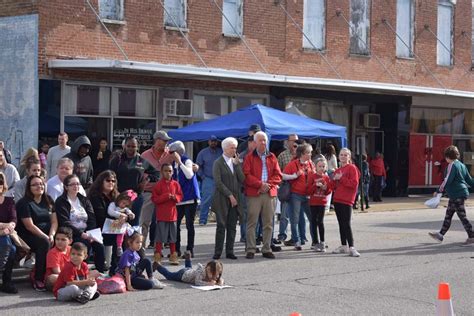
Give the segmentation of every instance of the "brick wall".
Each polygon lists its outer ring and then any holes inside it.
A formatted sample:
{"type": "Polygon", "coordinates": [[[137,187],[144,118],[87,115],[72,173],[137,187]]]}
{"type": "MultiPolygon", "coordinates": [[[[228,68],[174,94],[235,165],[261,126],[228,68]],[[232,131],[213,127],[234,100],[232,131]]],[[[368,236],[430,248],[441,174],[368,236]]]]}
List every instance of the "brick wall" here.
{"type": "MultiPolygon", "coordinates": [[[[386,82],[442,88],[417,59],[399,59],[395,57],[395,34],[381,21],[385,19],[396,29],[396,0],[372,0],[371,11],[371,57],[349,56],[349,27],[342,17],[336,15],[337,8],[349,20],[349,0],[327,0],[326,25],[326,49],[323,54],[337,70],[344,79],[386,82]],[[380,62],[392,73],[395,80],[386,72],[380,62]]],[[[90,58],[125,59],[98,21],[85,1],[69,0],[49,0],[45,1],[21,1],[17,9],[14,4],[19,1],[6,1],[8,10],[15,14],[27,8],[34,10],[38,7],[40,17],[39,60],[40,75],[44,77],[60,75],[47,69],[47,60],[57,58],[90,58]]],[[[246,41],[270,73],[329,78],[338,77],[317,52],[302,50],[302,36],[274,0],[245,0],[244,5],[244,33],[246,41]]],[[[165,30],[163,26],[163,10],[158,0],[125,0],[125,25],[107,25],[131,60],[166,63],[202,65],[187,43],[177,31],[165,30]]],[[[458,0],[455,10],[455,65],[451,67],[436,66],[436,38],[423,28],[427,24],[436,35],[437,21],[437,0],[416,0],[415,52],[447,89],[474,91],[474,72],[470,71],[472,32],[471,0],[458,0]]],[[[263,72],[240,39],[222,37],[222,16],[212,0],[188,0],[188,36],[209,67],[256,72],[263,72]]],[[[299,24],[303,25],[303,0],[280,1],[299,24]]],[[[97,8],[97,0],[90,0],[93,6],[97,8]]],[[[223,0],[216,0],[221,7],[223,0]]]]}

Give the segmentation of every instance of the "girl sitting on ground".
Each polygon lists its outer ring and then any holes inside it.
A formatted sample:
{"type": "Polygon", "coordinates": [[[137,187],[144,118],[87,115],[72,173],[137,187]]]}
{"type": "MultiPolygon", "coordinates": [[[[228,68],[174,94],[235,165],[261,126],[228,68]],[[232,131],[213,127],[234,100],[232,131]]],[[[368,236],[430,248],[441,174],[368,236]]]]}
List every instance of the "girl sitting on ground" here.
{"type": "Polygon", "coordinates": [[[220,261],[214,260],[208,262],[205,267],[202,264],[198,263],[196,268],[192,268],[191,257],[191,252],[187,250],[184,254],[185,262],[185,267],[176,272],[170,272],[167,268],[156,262],[154,262],[154,268],[168,280],[169,280],[193,284],[199,286],[220,285],[224,285],[224,280],[222,277],[223,269],[223,265],[220,261]]]}

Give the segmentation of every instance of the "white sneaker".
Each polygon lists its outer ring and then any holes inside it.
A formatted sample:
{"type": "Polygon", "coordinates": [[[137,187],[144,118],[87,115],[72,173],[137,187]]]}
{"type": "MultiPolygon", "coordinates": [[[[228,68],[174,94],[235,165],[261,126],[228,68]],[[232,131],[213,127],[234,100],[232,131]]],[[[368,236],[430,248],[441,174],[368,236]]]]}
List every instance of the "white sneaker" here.
{"type": "Polygon", "coordinates": [[[322,243],[318,243],[317,246],[316,244],[314,250],[317,252],[326,252],[326,246],[324,242],[320,242],[322,243]]]}
{"type": "Polygon", "coordinates": [[[346,245],[342,245],[332,251],[332,253],[336,254],[340,254],[343,253],[341,254],[349,253],[348,248],[346,245]]]}
{"type": "Polygon", "coordinates": [[[360,253],[353,247],[350,247],[349,252],[349,256],[354,257],[360,257],[360,253]]]}
{"type": "Polygon", "coordinates": [[[152,281],[153,283],[153,289],[164,289],[166,286],[167,285],[154,278],[152,281]]]}
{"type": "Polygon", "coordinates": [[[438,232],[430,232],[428,233],[430,237],[431,237],[435,240],[440,243],[443,241],[444,237],[443,235],[438,232]]]}

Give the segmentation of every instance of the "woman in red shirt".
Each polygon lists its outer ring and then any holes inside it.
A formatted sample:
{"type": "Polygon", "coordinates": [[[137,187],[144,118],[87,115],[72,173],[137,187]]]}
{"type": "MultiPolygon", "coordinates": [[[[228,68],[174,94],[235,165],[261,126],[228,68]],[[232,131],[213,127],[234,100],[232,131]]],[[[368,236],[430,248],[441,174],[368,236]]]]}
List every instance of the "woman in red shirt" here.
{"type": "MultiPolygon", "coordinates": [[[[312,146],[309,144],[303,144],[298,146],[296,153],[296,158],[293,160],[285,167],[283,177],[284,180],[290,180],[291,188],[291,195],[289,209],[288,208],[291,227],[292,239],[295,245],[295,250],[302,250],[301,246],[305,243],[305,232],[306,222],[303,214],[306,213],[309,219],[309,202],[310,188],[309,184],[311,175],[316,172],[313,162],[311,161],[312,151],[312,146]]],[[[311,233],[314,231],[310,225],[310,227],[311,233]]]]}
{"type": "Polygon", "coordinates": [[[334,205],[339,227],[341,242],[341,246],[335,249],[332,253],[349,253],[350,256],[355,257],[361,256],[354,246],[353,236],[351,226],[352,205],[354,204],[360,177],[360,173],[357,167],[351,162],[351,151],[346,148],[342,148],[339,154],[339,158],[341,165],[334,173],[331,185],[335,192],[333,197],[334,205]],[[349,248],[346,247],[348,243],[349,248]]]}

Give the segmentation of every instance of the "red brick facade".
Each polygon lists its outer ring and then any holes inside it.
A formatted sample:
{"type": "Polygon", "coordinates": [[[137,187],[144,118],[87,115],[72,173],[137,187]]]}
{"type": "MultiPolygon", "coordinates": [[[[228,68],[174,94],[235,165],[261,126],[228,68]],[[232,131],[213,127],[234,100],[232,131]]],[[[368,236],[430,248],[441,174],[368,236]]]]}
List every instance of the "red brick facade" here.
{"type": "MultiPolygon", "coordinates": [[[[335,14],[338,9],[348,20],[349,16],[349,0],[331,0],[326,2],[326,49],[323,53],[344,79],[442,88],[433,78],[418,59],[396,59],[395,48],[395,34],[383,23],[384,19],[394,27],[396,26],[396,1],[373,0],[371,6],[370,44],[372,56],[362,57],[349,55],[349,27],[342,17],[335,14]],[[396,79],[392,79],[375,56],[386,66],[396,79]]],[[[66,0],[31,1],[9,1],[3,2],[2,16],[39,13],[39,69],[41,77],[62,77],[67,73],[56,71],[52,73],[47,67],[47,61],[53,59],[125,59],[97,19],[86,1],[66,0]]],[[[299,24],[303,25],[303,0],[276,1],[272,0],[245,0],[243,33],[247,42],[269,73],[275,74],[338,79],[336,75],[317,52],[302,50],[302,36],[277,3],[281,2],[299,24]]],[[[140,61],[203,66],[179,32],[165,29],[163,25],[163,9],[159,0],[124,0],[124,14],[126,25],[106,24],[132,61],[140,61]]],[[[474,91],[474,80],[471,65],[471,17],[472,7],[471,0],[458,0],[455,7],[454,44],[455,63],[451,68],[436,65],[436,38],[425,29],[426,24],[436,35],[437,21],[437,0],[417,0],[415,7],[415,52],[447,89],[474,91]]],[[[187,0],[187,22],[190,40],[209,67],[255,72],[263,72],[255,60],[240,39],[222,36],[222,15],[212,1],[187,0]]],[[[97,0],[90,0],[91,4],[97,9],[97,0]]],[[[223,0],[216,0],[221,7],[223,0]]]]}

